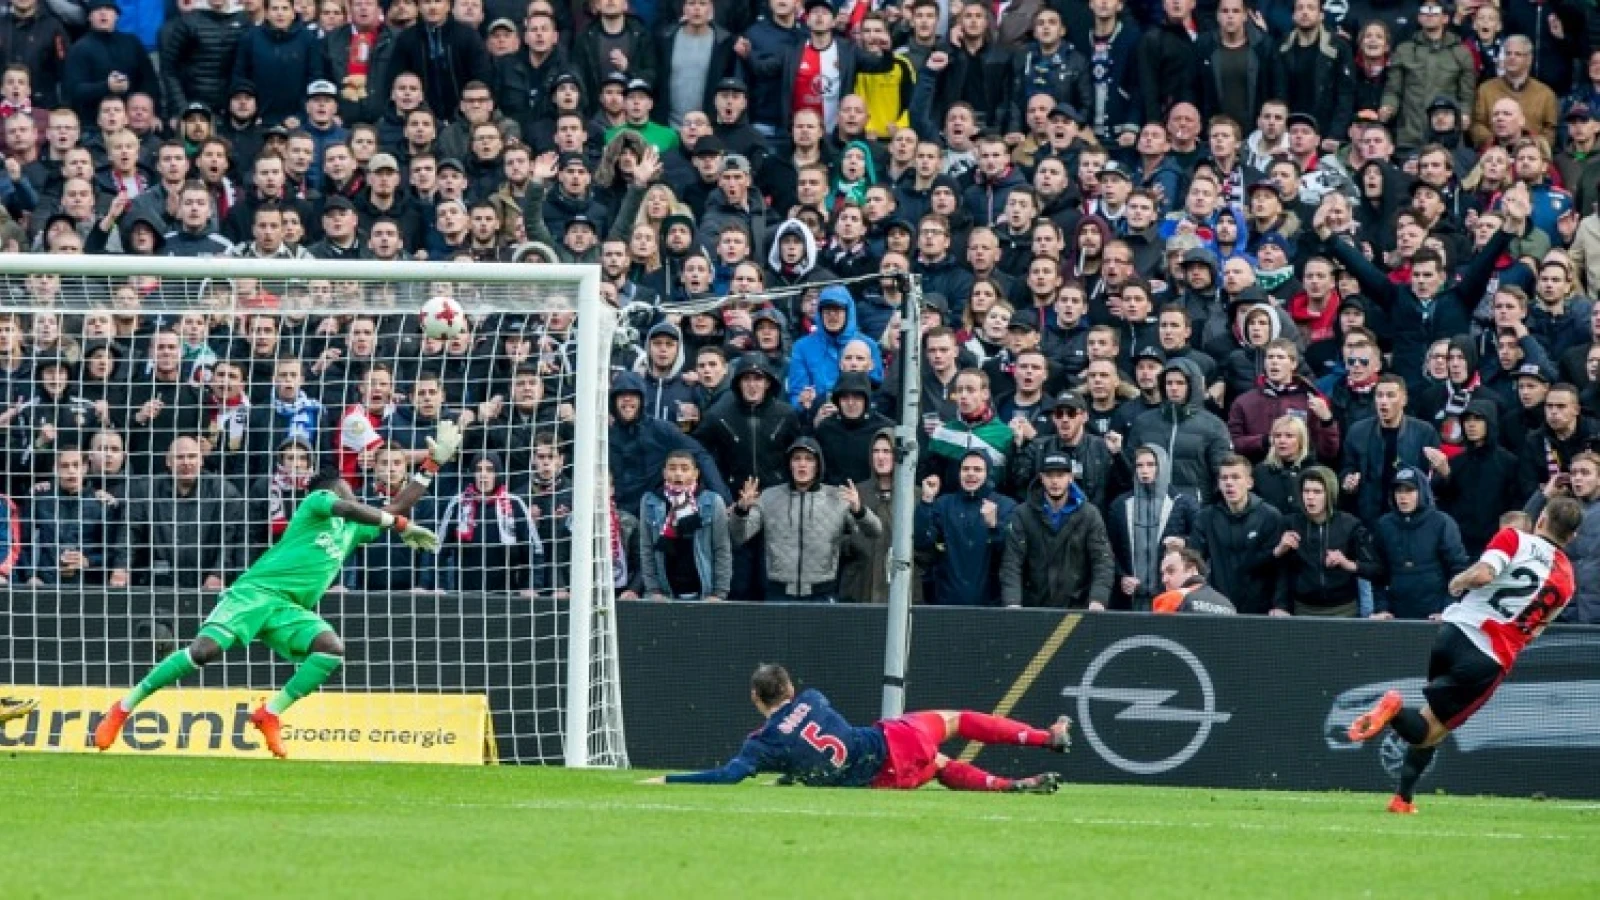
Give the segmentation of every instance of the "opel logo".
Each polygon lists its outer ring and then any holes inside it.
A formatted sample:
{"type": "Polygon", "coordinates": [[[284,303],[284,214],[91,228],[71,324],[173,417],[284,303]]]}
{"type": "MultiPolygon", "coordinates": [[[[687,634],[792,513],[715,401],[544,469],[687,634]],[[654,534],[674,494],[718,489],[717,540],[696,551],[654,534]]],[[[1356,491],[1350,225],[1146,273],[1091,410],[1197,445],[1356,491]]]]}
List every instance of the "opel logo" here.
{"type": "Polygon", "coordinates": [[[1140,635],[1122,639],[1110,645],[1090,662],[1077,685],[1064,688],[1062,694],[1077,699],[1077,719],[1083,734],[1102,759],[1124,772],[1139,775],[1155,775],[1175,769],[1192,759],[1204,745],[1213,726],[1231,720],[1231,713],[1217,711],[1214,685],[1209,673],[1197,657],[1185,647],[1169,639],[1152,635],[1140,635]],[[1198,684],[1202,698],[1201,709],[1190,709],[1170,706],[1166,703],[1179,691],[1163,689],[1099,687],[1095,684],[1103,669],[1122,654],[1141,649],[1159,650],[1177,658],[1189,669],[1198,684]],[[1115,718],[1121,721],[1174,723],[1193,723],[1196,727],[1194,734],[1178,752],[1163,759],[1148,761],[1129,759],[1109,747],[1095,727],[1092,710],[1095,700],[1122,705],[1115,718]]]}

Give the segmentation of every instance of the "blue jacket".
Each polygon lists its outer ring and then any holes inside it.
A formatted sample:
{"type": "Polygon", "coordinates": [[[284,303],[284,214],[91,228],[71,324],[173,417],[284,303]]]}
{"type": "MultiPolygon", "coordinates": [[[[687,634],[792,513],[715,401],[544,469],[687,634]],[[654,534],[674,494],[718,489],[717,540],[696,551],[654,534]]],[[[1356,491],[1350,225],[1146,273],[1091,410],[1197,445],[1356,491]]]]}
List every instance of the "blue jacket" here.
{"type": "MultiPolygon", "coordinates": [[[[1016,507],[1015,500],[993,491],[992,484],[987,483],[977,492],[960,490],[940,496],[932,503],[918,503],[915,518],[915,540],[918,551],[938,553],[938,560],[933,569],[935,588],[933,602],[939,605],[979,606],[999,606],[998,568],[1004,548],[1007,523],[1016,507]],[[991,528],[983,521],[981,509],[985,500],[992,500],[997,506],[996,525],[991,528]]],[[[968,454],[968,458],[987,459],[980,454],[968,454]]]]}
{"type": "Polygon", "coordinates": [[[160,29],[164,23],[167,0],[119,0],[119,15],[116,27],[117,32],[134,35],[148,52],[155,52],[158,48],[160,29]]]}
{"type": "Polygon", "coordinates": [[[324,77],[323,57],[317,35],[298,21],[283,31],[266,25],[252,27],[241,37],[235,55],[233,85],[246,81],[254,83],[257,91],[259,115],[265,124],[277,124],[287,117],[304,118],[306,85],[324,77]]]}
{"type": "Polygon", "coordinates": [[[876,340],[858,331],[854,299],[845,287],[834,285],[823,289],[819,302],[818,326],[813,332],[800,339],[793,347],[788,376],[789,401],[800,409],[799,398],[806,387],[813,387],[819,399],[828,397],[838,377],[843,348],[853,340],[861,340],[869,346],[874,364],[870,376],[874,383],[881,383],[884,376],[881,352],[876,340]],[[820,307],[829,303],[845,306],[848,319],[839,333],[833,334],[825,333],[820,324],[820,307]]]}
{"type": "Polygon", "coordinates": [[[747,62],[753,76],[749,81],[748,118],[752,124],[779,127],[787,120],[791,86],[781,83],[784,61],[791,48],[799,46],[807,37],[806,27],[798,19],[794,27],[785,29],[764,16],[750,26],[745,35],[751,47],[747,62]]]}
{"type": "Polygon", "coordinates": [[[630,422],[622,422],[615,412],[615,399],[621,393],[634,393],[644,397],[644,384],[639,375],[623,371],[614,377],[611,391],[612,419],[608,437],[608,452],[615,502],[620,510],[638,509],[645,493],[660,488],[666,455],[673,450],[686,450],[693,454],[700,470],[702,484],[722,497],[725,503],[732,502],[732,497],[713,459],[700,444],[673,425],[644,415],[642,408],[639,416],[630,422]]]}
{"type": "MultiPolygon", "coordinates": [[[[732,549],[726,506],[718,495],[708,490],[701,490],[696,498],[701,525],[692,538],[695,564],[702,588],[702,597],[728,598],[732,575],[732,549]]],[[[660,494],[653,491],[644,495],[640,510],[640,558],[645,595],[671,595],[665,572],[665,550],[660,541],[668,510],[666,499],[660,494]]]]}
{"type": "Polygon", "coordinates": [[[1392,491],[1389,501],[1391,511],[1378,519],[1375,530],[1375,542],[1389,574],[1386,584],[1378,586],[1374,596],[1375,612],[1389,612],[1399,619],[1423,619],[1444,609],[1452,600],[1448,592],[1448,581],[1471,565],[1455,521],[1435,508],[1432,491],[1426,476],[1417,468],[1405,467],[1395,474],[1396,483],[1408,482],[1417,486],[1419,493],[1418,508],[1412,513],[1404,516],[1393,508],[1392,491]]]}
{"type": "MultiPolygon", "coordinates": [[[[1341,477],[1354,473],[1361,476],[1355,495],[1355,512],[1363,522],[1370,525],[1376,522],[1390,505],[1389,489],[1385,482],[1385,444],[1377,415],[1354,422],[1344,444],[1341,477]]],[[[1422,450],[1427,447],[1439,448],[1439,437],[1432,425],[1406,415],[1402,420],[1396,443],[1396,454],[1401,465],[1420,468],[1428,465],[1422,450]]]]}

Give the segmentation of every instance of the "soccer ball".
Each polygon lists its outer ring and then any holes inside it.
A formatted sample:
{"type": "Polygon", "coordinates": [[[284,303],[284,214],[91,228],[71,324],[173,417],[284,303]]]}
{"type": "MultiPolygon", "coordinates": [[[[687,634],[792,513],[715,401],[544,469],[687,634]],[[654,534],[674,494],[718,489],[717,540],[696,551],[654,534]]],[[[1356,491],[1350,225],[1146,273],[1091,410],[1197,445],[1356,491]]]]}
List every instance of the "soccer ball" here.
{"type": "Polygon", "coordinates": [[[466,332],[468,325],[465,311],[457,301],[447,296],[435,296],[424,305],[420,314],[422,331],[426,337],[439,340],[448,340],[458,337],[466,332]]]}

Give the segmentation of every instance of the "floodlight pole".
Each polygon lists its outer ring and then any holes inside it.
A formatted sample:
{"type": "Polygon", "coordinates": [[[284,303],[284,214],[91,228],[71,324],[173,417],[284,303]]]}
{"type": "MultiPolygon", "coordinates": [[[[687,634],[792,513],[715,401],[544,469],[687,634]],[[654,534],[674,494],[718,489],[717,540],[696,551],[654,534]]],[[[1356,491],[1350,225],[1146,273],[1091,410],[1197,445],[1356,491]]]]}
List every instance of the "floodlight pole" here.
{"type": "Polygon", "coordinates": [[[895,432],[896,465],[891,508],[892,542],[889,560],[889,594],[881,714],[884,719],[902,715],[905,707],[905,676],[909,650],[912,588],[916,573],[913,557],[914,516],[918,490],[916,479],[920,434],[921,330],[922,280],[920,275],[901,275],[902,297],[900,315],[900,422],[895,432]]]}

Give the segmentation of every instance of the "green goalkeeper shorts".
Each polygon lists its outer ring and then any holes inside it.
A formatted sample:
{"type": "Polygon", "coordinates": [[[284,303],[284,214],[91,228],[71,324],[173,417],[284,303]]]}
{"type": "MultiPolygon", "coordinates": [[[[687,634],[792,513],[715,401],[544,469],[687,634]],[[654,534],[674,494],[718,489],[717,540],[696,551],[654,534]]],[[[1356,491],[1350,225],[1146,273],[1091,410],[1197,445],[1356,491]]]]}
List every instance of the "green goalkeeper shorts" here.
{"type": "Polygon", "coordinates": [[[334,631],[333,627],[313,611],[281,598],[264,596],[247,589],[226,591],[198,633],[213,640],[225,651],[236,645],[246,645],[258,639],[280,656],[293,661],[306,657],[314,640],[322,633],[334,631]]]}

